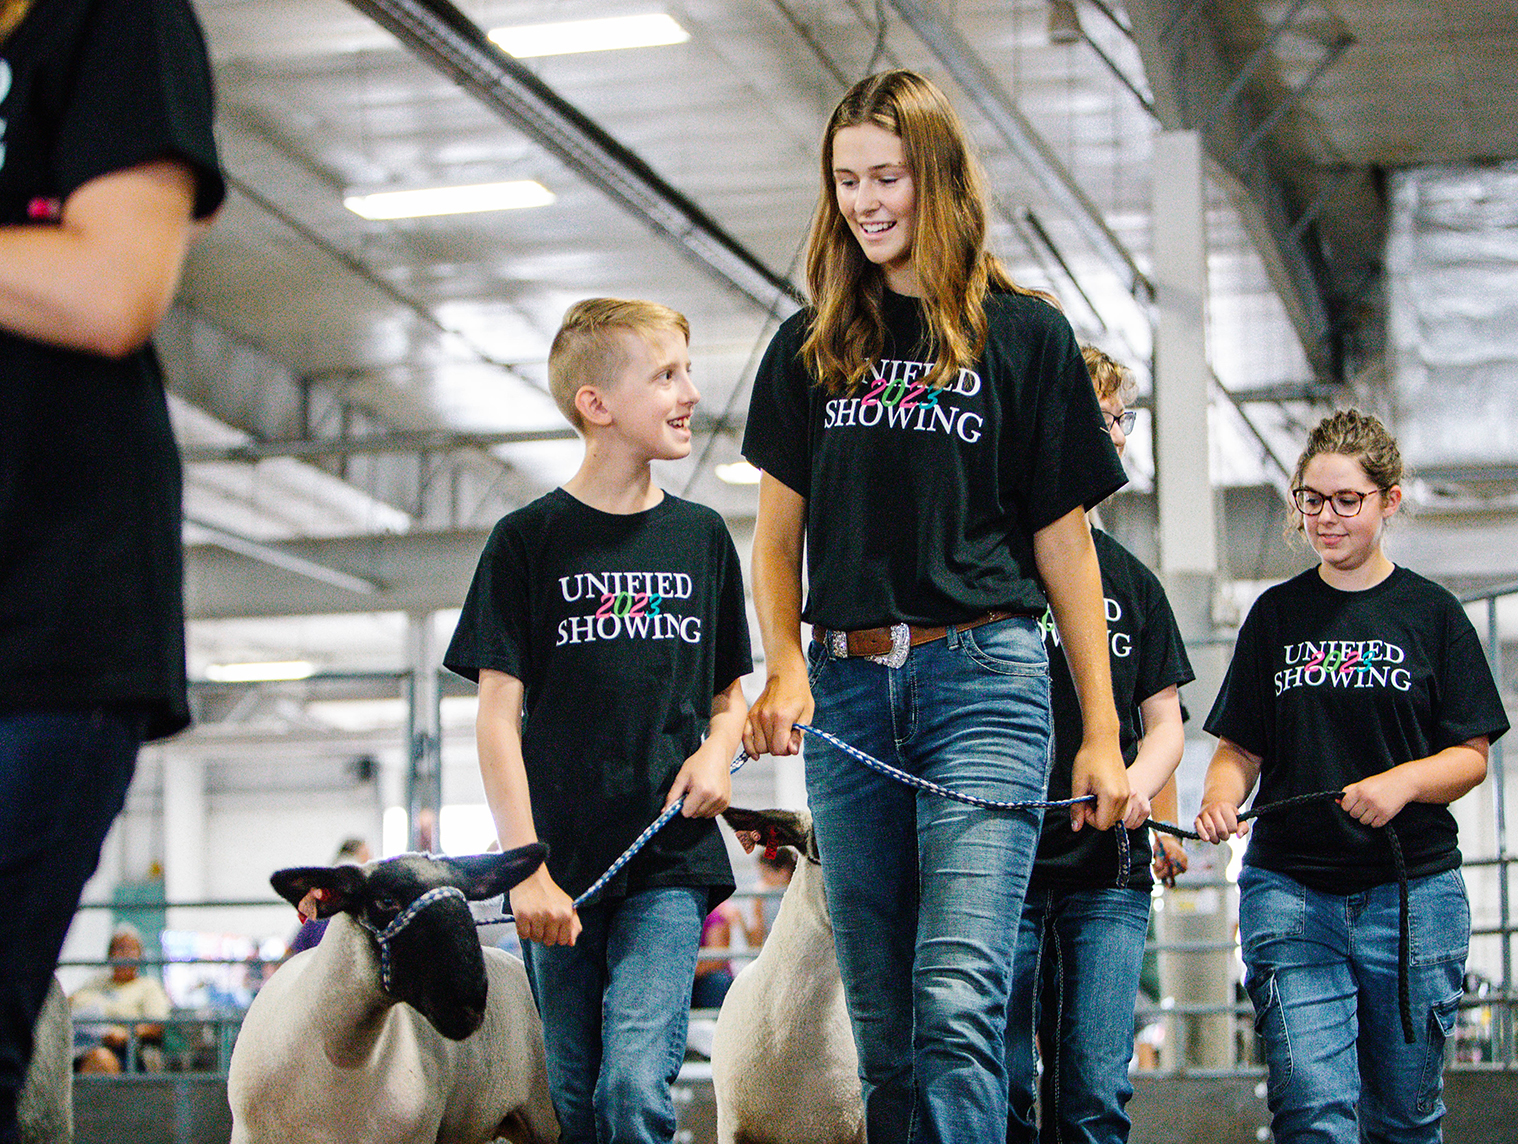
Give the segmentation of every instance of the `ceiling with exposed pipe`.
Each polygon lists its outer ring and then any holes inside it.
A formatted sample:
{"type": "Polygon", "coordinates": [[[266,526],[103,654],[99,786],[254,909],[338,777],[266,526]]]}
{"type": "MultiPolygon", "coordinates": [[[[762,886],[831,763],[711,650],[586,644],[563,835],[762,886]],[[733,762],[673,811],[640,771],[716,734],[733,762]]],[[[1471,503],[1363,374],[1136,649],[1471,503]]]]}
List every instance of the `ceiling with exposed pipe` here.
{"type": "MultiPolygon", "coordinates": [[[[688,314],[701,404],[692,459],[660,469],[666,488],[719,506],[742,539],[754,511],[754,488],[720,480],[717,467],[736,462],[752,374],[773,327],[798,305],[803,236],[818,193],[818,133],[847,85],[873,71],[902,65],[926,72],[949,92],[973,133],[994,187],[991,243],[1020,281],[1055,292],[1079,334],[1135,367],[1147,405],[1151,350],[1150,143],[1159,130],[1199,130],[1209,159],[1208,351],[1214,373],[1212,474],[1224,500],[1228,578],[1267,580],[1302,564],[1280,544],[1279,490],[1305,430],[1327,406],[1356,402],[1407,420],[1427,413],[1398,393],[1388,339],[1387,237],[1398,173],[1432,164],[1500,164],[1518,159],[1518,11],[1495,0],[194,0],[211,48],[219,95],[218,135],[232,186],[226,208],[194,248],[178,303],[160,335],[186,464],[193,673],[215,658],[277,658],[301,629],[323,667],[353,667],[368,644],[312,624],[259,627],[255,615],[425,612],[458,604],[485,529],[574,472],[580,448],[546,393],[546,348],[567,305],[593,293],[654,297],[688,314]],[[488,37],[497,28],[652,12],[668,14],[688,37],[678,44],[514,59],[488,37]],[[385,221],[365,219],[343,205],[357,193],[532,179],[552,196],[543,207],[385,221]]],[[[1491,448],[1471,448],[1469,462],[1444,456],[1423,519],[1405,529],[1405,559],[1460,590],[1518,579],[1511,491],[1491,448]]],[[[1131,520],[1141,522],[1155,475],[1145,411],[1129,448],[1131,520]]],[[[1494,433],[1493,409],[1470,408],[1466,433],[1477,446],[1494,433]]],[[[392,626],[376,622],[372,660],[393,663],[392,626]]],[[[1498,410],[1515,385],[1499,379],[1489,399],[1498,410]]]]}

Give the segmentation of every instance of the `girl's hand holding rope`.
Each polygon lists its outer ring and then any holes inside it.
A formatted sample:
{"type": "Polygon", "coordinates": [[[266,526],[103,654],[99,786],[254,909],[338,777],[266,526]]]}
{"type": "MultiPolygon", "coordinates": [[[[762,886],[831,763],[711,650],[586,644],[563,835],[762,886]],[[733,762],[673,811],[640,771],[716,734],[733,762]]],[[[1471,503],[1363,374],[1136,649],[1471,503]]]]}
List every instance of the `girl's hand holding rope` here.
{"type": "Polygon", "coordinates": [[[1233,836],[1244,837],[1250,831],[1247,823],[1239,820],[1239,806],[1227,800],[1215,800],[1204,805],[1195,820],[1194,827],[1201,840],[1211,843],[1220,843],[1233,836]]]}
{"type": "Polygon", "coordinates": [[[796,724],[808,724],[814,713],[815,705],[804,667],[799,670],[777,671],[770,675],[761,694],[749,710],[743,732],[743,746],[748,756],[756,758],[764,754],[779,756],[800,754],[803,734],[796,724]]]}

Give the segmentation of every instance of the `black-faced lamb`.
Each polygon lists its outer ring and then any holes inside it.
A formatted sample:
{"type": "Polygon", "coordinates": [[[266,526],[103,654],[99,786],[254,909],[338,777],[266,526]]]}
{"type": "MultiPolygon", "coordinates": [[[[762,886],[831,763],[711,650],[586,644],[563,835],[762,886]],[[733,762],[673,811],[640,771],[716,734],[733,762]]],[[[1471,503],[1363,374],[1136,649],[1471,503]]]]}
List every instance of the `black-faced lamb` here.
{"type": "Polygon", "coordinates": [[[233,1115],[232,1144],[480,1144],[500,1138],[519,1144],[554,1142],[559,1134],[548,1091],[541,1026],[521,962],[498,949],[482,949],[467,902],[500,895],[538,867],[546,851],[539,843],[505,853],[455,858],[406,855],[369,865],[283,869],[270,878],[278,894],[295,905],[314,889],[324,892],[317,913],[332,920],[319,944],[287,961],[261,989],[246,1015],[231,1061],[227,1087],[233,1115]]]}
{"type": "Polygon", "coordinates": [[[783,896],[776,920],[756,959],[737,975],[718,1015],[712,1051],[718,1144],[852,1144],[863,1141],[863,1113],[857,1054],[846,1009],[810,815],[804,812],[729,809],[723,815],[735,830],[756,832],[763,847],[792,846],[800,853],[796,871],[783,896]]]}

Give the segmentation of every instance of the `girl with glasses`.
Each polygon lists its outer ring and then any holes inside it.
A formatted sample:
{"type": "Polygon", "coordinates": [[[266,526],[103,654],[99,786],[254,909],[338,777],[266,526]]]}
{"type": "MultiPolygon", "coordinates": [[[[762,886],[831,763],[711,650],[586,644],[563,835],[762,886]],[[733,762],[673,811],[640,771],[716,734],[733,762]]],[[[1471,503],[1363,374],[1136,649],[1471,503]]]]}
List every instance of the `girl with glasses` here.
{"type": "Polygon", "coordinates": [[[1484,781],[1489,746],[1509,725],[1475,630],[1451,593],[1389,560],[1381,547],[1385,528],[1400,506],[1402,463],[1396,444],[1378,419],[1349,409],[1325,418],[1312,432],[1293,476],[1293,522],[1317,554],[1318,566],[1262,594],[1243,623],[1223,689],[1205,725],[1218,739],[1195,829],[1209,841],[1251,835],[1240,880],[1240,933],[1250,993],[1269,1066],[1268,1098],[1277,1141],[1439,1140],[1444,1042],[1456,1024],[1469,936],[1469,913],[1450,803],[1484,781]],[[1382,827],[1394,832],[1405,859],[1410,909],[1408,984],[1413,1040],[1407,1042],[1399,1010],[1399,895],[1395,859],[1382,827]],[[1258,780],[1260,805],[1323,790],[1341,790],[1337,803],[1316,801],[1241,826],[1237,813],[1258,780]]]}

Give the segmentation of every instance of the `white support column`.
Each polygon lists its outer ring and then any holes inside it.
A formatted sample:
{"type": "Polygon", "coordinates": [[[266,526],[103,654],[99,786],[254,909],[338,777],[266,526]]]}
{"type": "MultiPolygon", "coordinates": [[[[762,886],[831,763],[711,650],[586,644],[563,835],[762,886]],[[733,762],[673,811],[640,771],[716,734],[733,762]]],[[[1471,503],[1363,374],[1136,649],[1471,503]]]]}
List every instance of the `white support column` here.
{"type": "MultiPolygon", "coordinates": [[[[1178,778],[1183,825],[1195,812],[1212,743],[1199,726],[1214,698],[1227,660],[1221,649],[1201,645],[1213,635],[1212,608],[1218,568],[1217,517],[1210,477],[1209,393],[1211,374],[1206,348],[1207,269],[1206,196],[1201,138],[1196,132],[1166,132],[1155,137],[1153,152],[1153,277],[1156,287],[1154,430],[1160,575],[1191,653],[1198,680],[1185,691],[1193,722],[1187,728],[1187,749],[1178,778]]],[[[1156,931],[1162,942],[1226,942],[1231,938],[1235,896],[1231,887],[1186,888],[1186,882],[1223,878],[1228,849],[1193,845],[1191,875],[1166,894],[1156,931]]],[[[1161,958],[1162,990],[1178,1004],[1224,1004],[1233,1001],[1230,953],[1221,951],[1167,954],[1161,958]]],[[[1225,1068],[1234,1064],[1233,1020],[1222,1016],[1199,1016],[1172,1023],[1170,1033],[1180,1033],[1184,1045],[1167,1044],[1166,1066],[1225,1068]]]]}
{"type": "Polygon", "coordinates": [[[421,850],[438,849],[438,817],[441,807],[441,766],[438,673],[441,667],[442,651],[435,633],[434,612],[414,612],[408,616],[408,648],[412,679],[409,726],[410,732],[407,794],[411,848],[421,850]]]}
{"type": "Polygon", "coordinates": [[[1210,369],[1205,348],[1207,275],[1206,204],[1200,136],[1195,132],[1166,132],[1155,137],[1153,153],[1153,251],[1157,322],[1155,334],[1155,445],[1161,574],[1186,573],[1213,576],[1218,567],[1209,467],[1210,442],[1208,420],[1210,369]]]}
{"type": "MultiPolygon", "coordinates": [[[[163,756],[163,803],[164,893],[169,902],[197,901],[206,898],[206,846],[208,807],[206,762],[204,758],[166,751],[163,756]]],[[[196,927],[196,911],[169,910],[164,924],[171,929],[190,929],[196,927]]]]}

